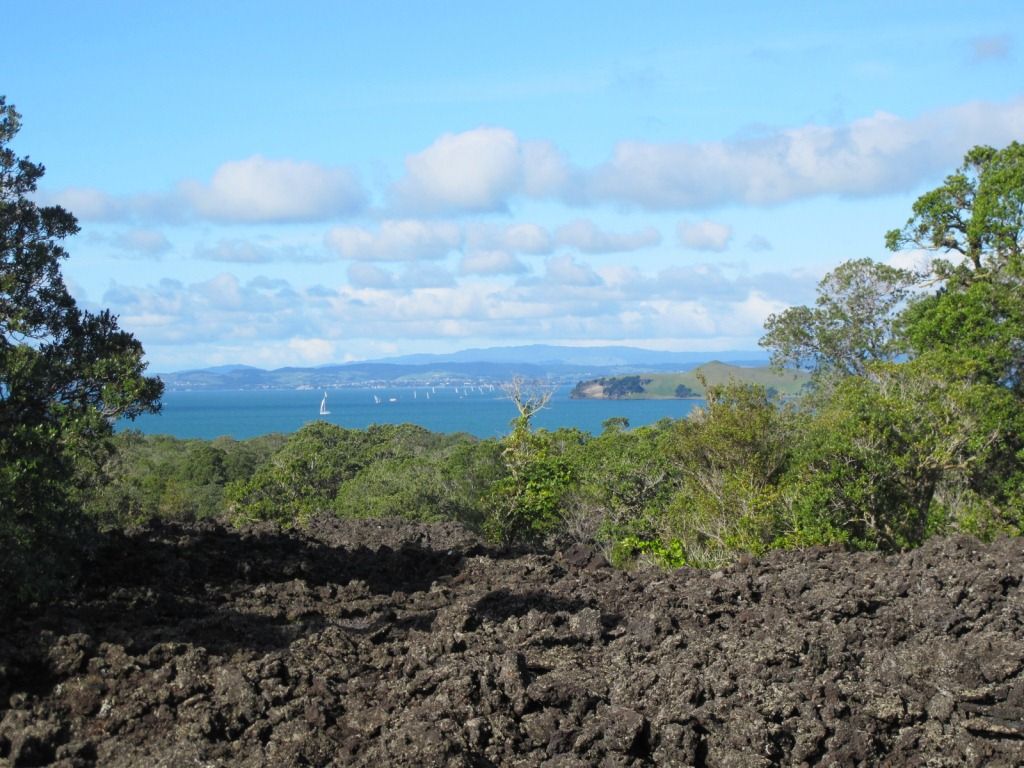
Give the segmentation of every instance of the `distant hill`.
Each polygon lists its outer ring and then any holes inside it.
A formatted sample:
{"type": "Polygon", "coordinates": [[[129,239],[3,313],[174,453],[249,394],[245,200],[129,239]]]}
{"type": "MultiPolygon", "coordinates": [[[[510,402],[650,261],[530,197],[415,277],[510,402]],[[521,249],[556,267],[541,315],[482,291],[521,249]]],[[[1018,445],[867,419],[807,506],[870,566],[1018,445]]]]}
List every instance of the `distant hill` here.
{"type": "Polygon", "coordinates": [[[603,377],[578,383],[570,396],[579,399],[661,399],[703,397],[706,389],[697,377],[702,376],[709,385],[725,384],[731,381],[763,385],[785,396],[791,396],[799,393],[809,379],[809,374],[799,371],[779,371],[768,366],[746,367],[713,361],[686,372],[670,373],[642,373],[623,376],[603,377]]]}
{"type": "Polygon", "coordinates": [[[723,358],[735,364],[762,365],[767,359],[762,351],[733,351],[708,353],[652,351],[622,346],[581,348],[547,345],[524,346],[465,350],[447,355],[409,355],[385,359],[311,367],[287,367],[268,370],[238,364],[160,374],[168,390],[314,389],[375,385],[419,386],[455,383],[491,384],[505,382],[517,377],[561,383],[574,383],[583,379],[623,375],[643,371],[687,371],[712,357],[723,358]]]}

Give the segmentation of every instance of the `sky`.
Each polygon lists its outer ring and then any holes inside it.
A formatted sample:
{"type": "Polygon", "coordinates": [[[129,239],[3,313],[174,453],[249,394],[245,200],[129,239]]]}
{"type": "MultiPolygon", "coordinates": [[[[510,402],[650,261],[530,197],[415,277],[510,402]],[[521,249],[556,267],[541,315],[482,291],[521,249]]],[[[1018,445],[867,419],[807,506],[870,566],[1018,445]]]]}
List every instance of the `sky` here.
{"type": "Polygon", "coordinates": [[[1013,0],[864,2],[500,2],[145,2],[38,0],[4,4],[5,40],[0,49],[0,90],[24,117],[14,149],[47,166],[37,199],[63,205],[78,217],[82,231],[66,242],[65,280],[82,307],[111,309],[142,342],[152,372],[239,363],[271,368],[516,344],[625,345],[676,351],[756,349],[767,316],[814,300],[817,281],[844,260],[868,257],[905,267],[923,255],[885,251],[884,232],[907,221],[915,197],[941,183],[973,145],[1024,141],[1024,4],[1013,0]]]}

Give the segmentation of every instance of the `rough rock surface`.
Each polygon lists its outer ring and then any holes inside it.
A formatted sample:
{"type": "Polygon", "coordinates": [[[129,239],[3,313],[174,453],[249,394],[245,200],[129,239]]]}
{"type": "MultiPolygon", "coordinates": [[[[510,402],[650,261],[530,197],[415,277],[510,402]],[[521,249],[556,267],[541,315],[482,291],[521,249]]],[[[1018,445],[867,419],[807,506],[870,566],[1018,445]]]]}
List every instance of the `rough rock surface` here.
{"type": "Polygon", "coordinates": [[[616,572],[598,554],[580,546],[550,555],[496,555],[457,526],[322,520],[300,535],[265,527],[236,532],[211,523],[188,526],[161,525],[111,539],[98,555],[78,596],[13,619],[0,630],[0,764],[86,766],[490,765],[605,766],[754,766],[795,765],[992,766],[1024,764],[1024,539],[984,545],[962,538],[933,541],[917,551],[890,557],[825,550],[777,554],[720,571],[616,572]]]}

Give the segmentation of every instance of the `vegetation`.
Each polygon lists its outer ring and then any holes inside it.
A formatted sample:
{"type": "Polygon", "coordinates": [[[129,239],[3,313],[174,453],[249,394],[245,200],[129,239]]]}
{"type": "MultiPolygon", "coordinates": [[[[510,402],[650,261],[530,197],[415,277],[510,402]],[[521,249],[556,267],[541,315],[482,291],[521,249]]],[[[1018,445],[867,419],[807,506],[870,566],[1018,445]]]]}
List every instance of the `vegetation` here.
{"type": "Polygon", "coordinates": [[[736,366],[715,361],[705,364],[687,372],[679,373],[656,373],[628,376],[607,377],[579,382],[570,395],[575,398],[635,399],[704,398],[706,385],[723,385],[731,382],[764,386],[786,396],[797,396],[810,379],[806,372],[795,368],[749,367],[736,366]]]}
{"type": "Polygon", "coordinates": [[[142,347],[130,334],[120,330],[115,317],[105,311],[95,314],[78,309],[61,276],[60,262],[66,255],[59,242],[79,231],[74,216],[58,206],[38,206],[32,199],[44,167],[14,153],[9,144],[20,129],[20,115],[0,96],[0,587],[0,601],[40,597],[70,577],[81,545],[87,538],[77,501],[97,480],[97,470],[113,420],[155,410],[163,387],[158,380],[143,376],[142,347]]]}
{"type": "Polygon", "coordinates": [[[1021,533],[1024,521],[1024,147],[974,148],[942,186],[919,198],[906,225],[886,235],[889,248],[919,247],[935,253],[929,268],[915,273],[862,259],[841,265],[820,283],[815,307],[794,307],[768,319],[763,345],[772,353],[774,371],[709,364],[686,376],[644,375],[597,381],[606,396],[704,396],[706,404],[688,417],[630,430],[626,419],[610,419],[596,437],[576,430],[534,430],[532,420],[551,395],[517,380],[507,392],[520,412],[501,441],[435,434],[411,425],[381,425],[354,431],[315,421],[289,436],[270,435],[252,440],[180,440],[128,431],[112,436],[113,419],[158,409],[161,382],[144,376],[141,345],[108,314],[78,310],[60,277],[61,240],[77,231],[73,216],[59,207],[38,207],[30,197],[44,169],[8,149],[19,115],[0,100],[0,567],[6,602],[43,596],[70,578],[91,530],[135,525],[154,518],[181,519],[226,516],[239,524],[269,520],[285,526],[303,525],[314,515],[459,520],[501,545],[530,545],[574,539],[599,544],[617,565],[715,566],[747,553],[820,544],[889,550],[913,547],[931,535],[961,531],[983,537],[1021,533]]]}

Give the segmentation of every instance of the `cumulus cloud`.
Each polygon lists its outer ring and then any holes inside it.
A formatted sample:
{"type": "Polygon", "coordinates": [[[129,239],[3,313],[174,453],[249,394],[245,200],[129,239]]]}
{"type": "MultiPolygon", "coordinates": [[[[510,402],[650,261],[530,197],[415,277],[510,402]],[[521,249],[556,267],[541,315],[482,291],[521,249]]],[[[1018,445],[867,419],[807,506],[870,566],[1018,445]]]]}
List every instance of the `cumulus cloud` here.
{"type": "Polygon", "coordinates": [[[394,287],[394,278],[390,272],[375,265],[363,262],[355,262],[348,267],[347,274],[350,285],[359,288],[370,288],[384,290],[388,290],[394,287]]]}
{"type": "Polygon", "coordinates": [[[678,224],[677,231],[680,243],[683,247],[694,250],[722,252],[726,250],[733,235],[732,228],[724,224],[709,220],[703,220],[696,222],[682,222],[678,224]]]}
{"type": "Polygon", "coordinates": [[[440,222],[427,222],[415,220],[386,220],[374,231],[359,227],[336,227],[330,230],[325,239],[326,245],[343,259],[389,261],[412,261],[443,258],[462,245],[461,229],[455,224],[440,222]]]}
{"type": "Polygon", "coordinates": [[[589,265],[578,263],[569,253],[549,258],[546,263],[545,276],[546,281],[557,285],[582,287],[599,285],[604,281],[589,265]]]}
{"type": "Polygon", "coordinates": [[[313,253],[301,246],[263,242],[241,239],[222,239],[211,245],[205,244],[198,244],[193,251],[196,259],[229,263],[245,263],[250,264],[280,262],[316,262],[326,260],[322,254],[313,253]]]}
{"type": "Polygon", "coordinates": [[[204,260],[238,263],[266,263],[273,260],[273,251],[265,246],[248,241],[240,240],[222,240],[211,246],[201,245],[196,247],[194,253],[197,258],[204,260]]]}
{"type": "Polygon", "coordinates": [[[552,236],[545,228],[534,223],[520,222],[508,225],[500,225],[486,221],[471,221],[464,226],[463,237],[463,247],[466,252],[493,250],[501,250],[516,254],[547,255],[554,250],[554,242],[552,236]]]}
{"type": "Polygon", "coordinates": [[[138,287],[115,284],[104,293],[103,302],[118,314],[123,327],[131,329],[145,342],[151,339],[156,343],[191,344],[197,339],[254,340],[308,335],[309,327],[305,321],[305,313],[315,311],[306,306],[309,298],[305,293],[297,291],[285,280],[257,277],[244,283],[231,273],[222,273],[207,280],[189,284],[166,278],[154,286],[138,287]]]}
{"type": "MultiPolygon", "coordinates": [[[[385,192],[392,209],[412,214],[464,214],[506,211],[516,198],[553,199],[579,206],[613,203],[653,210],[694,210],[734,204],[773,205],[820,195],[865,196],[907,191],[956,165],[970,146],[982,143],[1000,147],[1024,134],[1024,97],[1001,103],[976,101],[939,109],[908,118],[880,112],[840,125],[804,124],[721,141],[660,143],[624,140],[616,145],[607,161],[589,169],[572,168],[560,149],[548,141],[525,141],[506,128],[486,127],[441,136],[423,150],[405,157],[405,174],[385,192]]],[[[164,194],[115,195],[82,186],[38,195],[42,202],[58,202],[83,219],[102,221],[152,220],[176,222],[198,217],[212,222],[242,223],[328,220],[365,212],[368,195],[351,169],[257,156],[223,163],[208,181],[186,180],[164,194]]],[[[515,242],[480,245],[520,253],[547,254],[552,240],[541,228],[508,228],[506,236],[515,242]]],[[[1004,35],[973,40],[974,57],[982,61],[1010,55],[1010,39],[1004,35]]],[[[654,237],[645,230],[627,237],[654,237]]]]}
{"type": "Polygon", "coordinates": [[[520,223],[505,228],[501,240],[502,246],[514,252],[535,255],[542,255],[550,253],[552,249],[552,239],[546,230],[538,225],[530,223],[520,223]]]}
{"type": "Polygon", "coordinates": [[[171,243],[161,231],[148,229],[132,229],[113,236],[110,241],[116,247],[131,254],[145,257],[158,258],[171,249],[171,243]]]}
{"type": "Polygon", "coordinates": [[[270,159],[257,155],[243,160],[227,162],[218,167],[209,182],[184,181],[179,186],[179,193],[197,215],[212,220],[240,222],[278,221],[308,221],[328,219],[351,214],[361,209],[366,202],[365,193],[352,172],[348,169],[322,166],[315,163],[270,159]]]}
{"type": "Polygon", "coordinates": [[[453,276],[433,263],[413,264],[397,274],[367,261],[351,263],[347,285],[301,287],[289,281],[264,277],[244,281],[228,273],[192,283],[166,279],[149,286],[112,285],[102,299],[159,359],[174,359],[176,346],[196,349],[197,339],[206,339],[222,350],[243,350],[233,358],[277,366],[303,361],[289,356],[288,345],[328,353],[326,341],[347,352],[386,339],[403,347],[418,339],[486,339],[498,343],[503,339],[602,339],[654,343],[669,336],[698,348],[753,346],[768,314],[813,299],[817,277],[796,272],[757,274],[707,265],[652,272],[617,265],[596,271],[564,254],[549,259],[544,277],[509,284],[494,280],[463,278],[456,284],[453,276]]]}
{"type": "Polygon", "coordinates": [[[528,271],[526,266],[511,253],[501,250],[486,250],[484,251],[473,251],[465,254],[460,261],[459,268],[460,274],[467,275],[501,275],[520,274],[528,271]]]}
{"type": "Polygon", "coordinates": [[[76,217],[87,220],[108,221],[123,219],[128,207],[124,201],[97,189],[78,187],[70,187],[61,190],[40,196],[40,202],[47,205],[59,205],[73,213],[76,217]]]}
{"type": "Polygon", "coordinates": [[[631,233],[619,234],[602,231],[594,222],[588,219],[577,219],[558,229],[555,236],[560,245],[568,246],[589,254],[597,254],[633,251],[660,244],[661,236],[655,228],[647,227],[631,233]]]}
{"type": "Polygon", "coordinates": [[[113,195],[101,190],[85,187],[69,187],[61,190],[41,191],[36,197],[42,205],[60,205],[82,220],[110,222],[148,219],[169,222],[181,221],[186,212],[184,202],[172,194],[158,195],[153,194],[113,195]]]}
{"type": "Polygon", "coordinates": [[[502,128],[484,127],[456,134],[445,134],[421,152],[408,156],[405,161],[406,175],[391,188],[391,198],[399,209],[426,212],[483,212],[505,210],[509,197],[519,194],[542,196],[553,194],[563,186],[568,173],[567,167],[558,150],[548,142],[522,142],[513,131],[502,128]]]}
{"type": "Polygon", "coordinates": [[[629,141],[618,143],[611,160],[589,173],[580,195],[589,202],[612,201],[661,210],[710,207],[738,203],[769,205],[819,195],[863,196],[909,190],[921,180],[954,166],[971,145],[981,143],[1002,145],[1024,133],[1024,98],[1005,103],[974,102],[929,112],[910,120],[882,112],[839,126],[807,125],[731,141],[663,144],[629,141]]]}
{"type": "Polygon", "coordinates": [[[447,288],[456,286],[455,277],[447,270],[437,265],[427,264],[414,264],[406,268],[398,278],[397,285],[402,288],[407,290],[427,288],[447,288]]]}
{"type": "Polygon", "coordinates": [[[895,268],[921,272],[926,272],[935,256],[934,252],[919,249],[907,249],[891,253],[886,260],[887,264],[895,268]]]}

